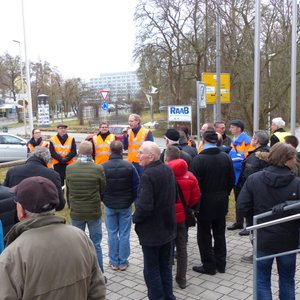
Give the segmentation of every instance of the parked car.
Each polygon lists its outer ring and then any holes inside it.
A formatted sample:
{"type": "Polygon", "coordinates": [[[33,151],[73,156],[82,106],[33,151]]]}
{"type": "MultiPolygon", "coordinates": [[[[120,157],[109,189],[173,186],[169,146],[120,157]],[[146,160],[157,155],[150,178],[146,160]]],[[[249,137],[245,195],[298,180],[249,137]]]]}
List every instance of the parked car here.
{"type": "Polygon", "coordinates": [[[123,131],[128,129],[129,127],[129,125],[109,125],[109,129],[110,133],[115,134],[116,138],[116,140],[121,140],[119,141],[123,142],[123,131]]]}
{"type": "Polygon", "coordinates": [[[0,161],[2,162],[18,160],[27,159],[27,141],[24,139],[15,135],[7,133],[0,132],[0,161]]]}
{"type": "Polygon", "coordinates": [[[168,106],[160,106],[159,109],[160,113],[165,112],[169,111],[168,110],[168,106]]]}
{"type": "Polygon", "coordinates": [[[143,124],[143,127],[151,129],[156,129],[156,127],[160,124],[156,121],[152,121],[154,122],[149,121],[149,122],[143,124]]]}

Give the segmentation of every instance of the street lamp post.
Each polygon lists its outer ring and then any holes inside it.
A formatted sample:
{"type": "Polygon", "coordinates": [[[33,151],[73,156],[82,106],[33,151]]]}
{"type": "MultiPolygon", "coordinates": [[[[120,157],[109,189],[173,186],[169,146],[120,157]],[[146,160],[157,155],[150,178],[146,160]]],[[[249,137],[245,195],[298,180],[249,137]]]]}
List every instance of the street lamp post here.
{"type": "Polygon", "coordinates": [[[27,54],[26,35],[25,23],[24,6],[23,0],[21,0],[22,8],[23,29],[24,51],[25,55],[26,77],[27,85],[27,90],[28,108],[29,120],[30,130],[32,133],[33,127],[33,116],[32,103],[31,90],[30,73],[29,62],[27,54]]]}
{"type": "Polygon", "coordinates": [[[296,97],[297,81],[296,83],[297,77],[297,24],[297,0],[293,0],[292,3],[292,34],[291,39],[292,39],[291,43],[292,47],[291,52],[292,57],[291,58],[291,132],[294,136],[295,135],[296,119],[296,97]]]}
{"type": "Polygon", "coordinates": [[[254,59],[254,97],[253,118],[253,132],[257,131],[259,128],[259,108],[260,96],[259,98],[260,92],[259,86],[260,84],[260,21],[261,17],[260,8],[261,1],[260,0],[256,0],[255,3],[255,40],[254,44],[255,48],[254,59]]]}
{"type": "Polygon", "coordinates": [[[148,92],[145,92],[145,94],[147,98],[148,102],[150,106],[150,110],[151,120],[152,124],[154,122],[153,105],[153,95],[157,94],[158,93],[158,89],[156,87],[152,86],[150,86],[148,92]]]}
{"type": "Polygon", "coordinates": [[[19,46],[20,65],[21,83],[21,90],[23,101],[23,119],[25,131],[25,137],[27,136],[27,132],[26,115],[26,101],[24,95],[24,88],[23,71],[22,55],[21,50],[21,42],[17,40],[13,40],[13,42],[17,43],[19,46]]]}

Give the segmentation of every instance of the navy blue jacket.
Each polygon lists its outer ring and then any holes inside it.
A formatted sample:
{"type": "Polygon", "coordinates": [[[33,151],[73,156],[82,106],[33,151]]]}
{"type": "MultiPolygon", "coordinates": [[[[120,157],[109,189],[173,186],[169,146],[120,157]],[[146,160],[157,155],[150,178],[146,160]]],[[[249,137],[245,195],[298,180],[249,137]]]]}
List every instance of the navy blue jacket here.
{"type": "Polygon", "coordinates": [[[139,176],[136,169],[132,164],[127,161],[123,161],[122,155],[115,154],[111,154],[109,159],[110,160],[102,164],[103,165],[106,178],[106,189],[103,195],[102,200],[106,207],[113,209],[121,209],[128,208],[137,197],[137,191],[140,180],[139,176]]]}

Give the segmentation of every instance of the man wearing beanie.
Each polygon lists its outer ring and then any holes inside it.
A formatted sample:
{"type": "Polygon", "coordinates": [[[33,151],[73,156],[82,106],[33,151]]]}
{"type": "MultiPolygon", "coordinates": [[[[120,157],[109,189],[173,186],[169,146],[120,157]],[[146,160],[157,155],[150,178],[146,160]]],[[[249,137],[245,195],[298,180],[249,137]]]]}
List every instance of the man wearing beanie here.
{"type": "MultiPolygon", "coordinates": [[[[166,148],[171,145],[177,147],[180,151],[180,158],[185,160],[188,165],[189,168],[192,160],[192,159],[191,155],[184,151],[180,145],[179,143],[180,135],[179,131],[174,128],[168,128],[164,136],[166,144],[166,148]]],[[[161,154],[160,159],[163,163],[164,162],[165,150],[166,152],[165,148],[161,154]]]]}
{"type": "Polygon", "coordinates": [[[192,160],[191,167],[191,171],[197,179],[201,192],[201,196],[199,210],[196,215],[197,219],[197,240],[201,258],[202,265],[193,267],[194,272],[215,275],[217,271],[221,273],[225,273],[226,261],[226,246],[225,233],[226,223],[225,219],[228,209],[229,196],[234,184],[234,172],[232,162],[229,156],[220,150],[216,145],[218,138],[217,133],[212,130],[208,130],[203,133],[203,150],[192,160]],[[213,246],[212,235],[214,238],[214,248],[213,246]]]}
{"type": "Polygon", "coordinates": [[[0,257],[0,299],[21,299],[25,300],[32,299],[48,300],[53,299],[105,299],[106,290],[103,276],[98,265],[95,250],[91,241],[83,232],[69,225],[65,225],[66,219],[54,215],[55,209],[59,203],[58,193],[55,184],[44,177],[36,176],[24,179],[21,183],[10,190],[16,197],[17,214],[20,221],[9,232],[6,237],[6,247],[0,257]]]}
{"type": "Polygon", "coordinates": [[[96,250],[99,265],[103,273],[103,258],[101,245],[102,237],[101,208],[101,195],[104,191],[106,186],[106,179],[103,166],[98,164],[95,164],[92,157],[93,151],[92,143],[88,141],[83,141],[79,146],[78,160],[73,164],[67,166],[66,173],[66,184],[69,189],[70,209],[70,213],[72,225],[84,231],[87,225],[89,231],[91,240],[92,240],[96,250]]]}
{"type": "MultiPolygon", "coordinates": [[[[231,150],[228,155],[232,158],[235,175],[235,187],[234,185],[235,203],[237,200],[237,193],[236,186],[238,182],[242,169],[242,164],[244,159],[248,156],[248,152],[254,150],[254,148],[251,144],[251,138],[244,130],[244,123],[240,120],[237,119],[230,122],[230,131],[233,136],[231,146],[231,150]]],[[[238,214],[236,208],[236,222],[230,226],[227,227],[228,230],[232,230],[243,229],[243,216],[238,214]]]]}

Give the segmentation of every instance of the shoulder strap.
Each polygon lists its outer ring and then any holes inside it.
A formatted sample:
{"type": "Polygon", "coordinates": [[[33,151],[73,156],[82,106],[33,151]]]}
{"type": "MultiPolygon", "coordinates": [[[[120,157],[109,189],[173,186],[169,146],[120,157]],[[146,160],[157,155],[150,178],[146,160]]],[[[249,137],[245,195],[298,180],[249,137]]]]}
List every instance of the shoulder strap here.
{"type": "Polygon", "coordinates": [[[187,205],[185,200],[181,189],[179,184],[176,182],[177,186],[177,191],[178,189],[179,196],[185,209],[186,209],[187,205]]]}

